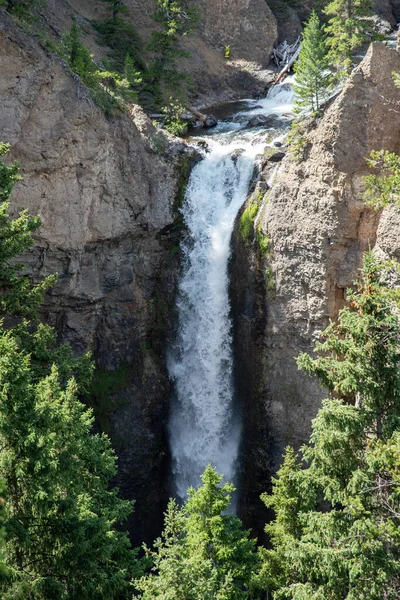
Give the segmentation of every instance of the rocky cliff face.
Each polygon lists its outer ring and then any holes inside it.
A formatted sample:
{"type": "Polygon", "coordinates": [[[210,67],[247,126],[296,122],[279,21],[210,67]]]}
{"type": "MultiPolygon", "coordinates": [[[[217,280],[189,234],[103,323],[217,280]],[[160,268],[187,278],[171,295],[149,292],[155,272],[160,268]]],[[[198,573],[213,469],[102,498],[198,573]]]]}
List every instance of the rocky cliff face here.
{"type": "Polygon", "coordinates": [[[265,0],[221,0],[217,2],[208,0],[202,0],[199,7],[203,17],[203,30],[205,38],[213,47],[223,49],[225,45],[230,45],[233,54],[236,58],[257,62],[264,66],[268,65],[273,44],[277,38],[276,21],[265,0]]]}
{"type": "MultiPolygon", "coordinates": [[[[13,211],[24,208],[41,215],[42,223],[33,251],[25,259],[28,272],[37,279],[58,271],[59,282],[47,298],[43,316],[58,329],[60,341],[71,343],[76,352],[93,351],[98,367],[92,400],[99,427],[109,432],[120,459],[117,482],[124,497],[137,499],[137,512],[129,526],[138,538],[152,540],[159,528],[168,486],[168,455],[165,424],[167,420],[170,385],[165,366],[164,351],[173,326],[175,285],[179,267],[179,240],[182,224],[177,212],[194,153],[158,132],[138,107],[123,117],[106,118],[62,61],[45,53],[34,41],[13,25],[5,12],[0,9],[0,139],[11,144],[10,160],[17,159],[22,165],[23,182],[16,186],[13,198],[13,211]]],[[[277,34],[276,21],[264,0],[197,0],[202,17],[198,31],[183,41],[191,56],[181,65],[197,82],[196,102],[205,104],[221,97],[249,95],[265,88],[267,62],[277,34]],[[232,47],[232,61],[223,59],[223,47],[232,47]]],[[[58,44],[62,33],[70,29],[73,17],[79,21],[84,42],[98,61],[107,54],[107,48],[99,46],[90,20],[106,17],[106,3],[90,0],[48,0],[41,24],[58,44]]],[[[156,26],[151,17],[157,3],[153,0],[126,0],[128,21],[134,24],[145,46],[156,26]]]]}
{"type": "MultiPolygon", "coordinates": [[[[11,157],[21,161],[24,181],[15,188],[13,210],[24,208],[41,215],[43,223],[32,252],[26,257],[27,269],[36,279],[58,271],[60,281],[46,299],[45,316],[59,331],[60,340],[70,342],[76,351],[92,350],[100,368],[92,397],[99,427],[108,430],[119,455],[118,483],[124,496],[137,499],[138,512],[130,527],[139,537],[151,539],[158,530],[167,490],[168,457],[165,427],[170,389],[163,352],[173,327],[175,286],[179,265],[178,245],[181,226],[177,210],[193,156],[186,147],[159,133],[138,107],[123,117],[106,118],[93,103],[62,61],[46,55],[35,42],[19,32],[0,10],[0,139],[12,143],[11,157]]],[[[400,71],[400,54],[375,43],[344,89],[309,135],[302,162],[283,160],[273,188],[265,198],[259,220],[271,243],[266,263],[252,246],[244,247],[238,235],[234,236],[232,307],[235,319],[236,383],[244,418],[242,509],[256,523],[265,521],[257,495],[265,488],[268,475],[277,468],[284,445],[291,443],[298,447],[308,436],[311,422],[326,392],[308,377],[298,372],[294,359],[301,351],[311,351],[316,336],[343,304],[345,289],[351,284],[365,249],[376,244],[385,253],[400,256],[400,210],[393,208],[376,215],[362,203],[362,178],[367,172],[364,156],[381,147],[400,153],[400,98],[392,80],[392,71],[400,71]]],[[[198,98],[204,101],[263,85],[262,65],[276,36],[276,23],[263,0],[203,1],[202,31],[184,42],[193,53],[186,69],[200,73],[198,98]],[[222,46],[232,46],[234,61],[223,61],[222,46]]],[[[90,0],[48,1],[53,27],[68,29],[74,13],[85,19],[102,16],[99,4],[90,0]]],[[[146,4],[129,0],[130,15],[137,15],[144,39],[150,35],[151,0],[146,4]]],[[[87,26],[93,52],[99,51],[87,26]]]]}
{"type": "MultiPolygon", "coordinates": [[[[383,148],[400,153],[400,95],[393,82],[392,73],[400,71],[400,54],[381,43],[374,43],[369,49],[365,58],[352,75],[343,91],[327,110],[315,128],[308,133],[303,159],[297,163],[288,157],[281,163],[274,186],[265,196],[259,222],[270,241],[269,255],[264,266],[269,270],[263,278],[268,291],[264,300],[259,294],[251,311],[255,314],[246,325],[247,330],[253,329],[255,335],[244,337],[244,343],[259,344],[262,339],[263,352],[250,353],[251,364],[242,353],[242,369],[260,382],[256,388],[251,387],[245,401],[250,409],[244,414],[259,423],[254,443],[250,436],[247,442],[247,461],[258,469],[258,482],[263,468],[265,480],[268,468],[276,470],[283,450],[288,443],[298,447],[308,438],[311,421],[326,394],[311,378],[297,370],[295,358],[302,351],[311,352],[316,337],[343,305],[346,288],[353,283],[364,251],[376,246],[389,255],[400,256],[400,208],[387,209],[381,214],[368,209],[363,202],[363,177],[368,171],[365,159],[372,150],[383,148]],[[265,325],[261,333],[256,314],[261,310],[265,311],[265,325]],[[266,427],[270,436],[264,434],[266,427]]],[[[246,304],[237,296],[238,326],[243,328],[246,318],[246,304]]],[[[260,286],[260,269],[250,266],[250,276],[260,286]]],[[[240,267],[236,275],[243,277],[240,267]]],[[[236,246],[236,253],[244,253],[236,246]]],[[[260,506],[253,495],[255,506],[260,506]]]]}
{"type": "Polygon", "coordinates": [[[42,222],[33,251],[26,259],[30,271],[37,279],[57,271],[59,283],[47,298],[45,312],[47,319],[56,326],[62,341],[71,343],[77,352],[92,350],[100,368],[93,401],[99,424],[109,432],[119,455],[118,483],[124,496],[137,499],[141,512],[136,515],[135,529],[141,538],[145,533],[150,539],[158,527],[166,492],[167,456],[165,433],[169,386],[163,359],[165,340],[169,334],[173,315],[175,280],[178,269],[177,248],[180,224],[177,218],[177,207],[191,159],[186,147],[158,133],[138,107],[124,117],[107,118],[95,107],[63,62],[48,57],[36,44],[16,30],[0,11],[0,139],[11,143],[11,158],[17,158],[22,166],[23,182],[17,185],[13,194],[13,210],[28,208],[30,212],[41,216],[42,222]]]}
{"type": "Polygon", "coordinates": [[[199,0],[198,4],[202,17],[199,29],[195,34],[188,37],[184,44],[190,53],[190,58],[184,62],[183,67],[196,83],[197,91],[193,100],[198,104],[209,105],[215,101],[256,95],[264,91],[271,80],[271,73],[267,70],[273,46],[278,37],[277,21],[265,0],[199,0]],[[232,55],[229,60],[223,59],[224,47],[230,46],[232,55]]]}
{"type": "MultiPolygon", "coordinates": [[[[190,0],[199,8],[201,19],[196,31],[182,39],[182,48],[188,51],[189,57],[181,61],[180,68],[193,78],[192,102],[198,105],[209,105],[215,101],[229,98],[242,97],[262,92],[270,81],[270,72],[265,69],[269,62],[272,49],[278,34],[276,20],[265,0],[190,0]],[[230,60],[224,59],[224,48],[227,44],[231,46],[232,56],[230,60]]],[[[50,24],[61,32],[71,28],[72,17],[76,17],[83,28],[85,43],[100,61],[106,53],[106,48],[97,46],[95,33],[90,20],[106,17],[106,4],[92,0],[49,0],[47,16],[50,24]]],[[[134,26],[143,44],[144,59],[151,59],[145,47],[157,25],[152,18],[156,8],[156,0],[124,0],[128,10],[124,18],[134,26]]]]}

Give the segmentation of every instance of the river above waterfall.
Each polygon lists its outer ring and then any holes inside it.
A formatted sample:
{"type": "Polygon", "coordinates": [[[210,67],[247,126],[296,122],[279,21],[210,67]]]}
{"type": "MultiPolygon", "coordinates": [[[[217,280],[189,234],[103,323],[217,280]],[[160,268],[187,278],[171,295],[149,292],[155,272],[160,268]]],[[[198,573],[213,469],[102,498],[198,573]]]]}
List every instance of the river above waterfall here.
{"type": "Polygon", "coordinates": [[[229,481],[235,480],[241,429],[240,417],[234,406],[232,337],[232,328],[228,290],[228,263],[230,255],[230,242],[236,217],[246,199],[253,174],[256,157],[263,154],[267,146],[280,145],[292,118],[292,90],[288,82],[271,89],[267,97],[261,100],[247,100],[231,106],[239,112],[226,114],[212,130],[203,131],[195,137],[206,147],[203,159],[192,171],[181,210],[187,230],[181,249],[183,259],[177,299],[178,325],[175,339],[169,350],[169,374],[174,383],[175,394],[172,400],[169,426],[173,477],[176,496],[183,501],[189,486],[197,487],[200,483],[200,476],[207,464],[211,463],[229,481]],[[249,120],[256,115],[267,117],[275,115],[265,127],[248,127],[249,120]]]}

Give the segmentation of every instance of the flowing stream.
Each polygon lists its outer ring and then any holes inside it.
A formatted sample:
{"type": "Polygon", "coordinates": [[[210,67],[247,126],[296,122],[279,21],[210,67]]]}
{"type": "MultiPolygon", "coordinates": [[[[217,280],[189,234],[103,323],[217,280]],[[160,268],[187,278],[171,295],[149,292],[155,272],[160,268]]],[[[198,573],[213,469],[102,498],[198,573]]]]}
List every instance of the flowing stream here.
{"type": "Polygon", "coordinates": [[[179,284],[178,305],[178,331],[169,353],[169,373],[175,384],[175,394],[172,403],[169,426],[175,490],[177,496],[183,501],[189,486],[199,487],[201,474],[209,462],[229,481],[234,481],[241,430],[239,416],[235,414],[232,370],[233,364],[230,309],[228,293],[228,264],[230,253],[230,242],[235,219],[247,196],[256,158],[269,145],[281,138],[290,118],[285,116],[292,111],[292,92],[289,83],[271,88],[267,98],[260,101],[244,101],[242,111],[220,122],[204,139],[209,147],[202,161],[193,169],[181,209],[188,232],[182,245],[183,267],[179,284]],[[260,115],[277,115],[268,128],[245,128],[251,116],[260,115]]]}

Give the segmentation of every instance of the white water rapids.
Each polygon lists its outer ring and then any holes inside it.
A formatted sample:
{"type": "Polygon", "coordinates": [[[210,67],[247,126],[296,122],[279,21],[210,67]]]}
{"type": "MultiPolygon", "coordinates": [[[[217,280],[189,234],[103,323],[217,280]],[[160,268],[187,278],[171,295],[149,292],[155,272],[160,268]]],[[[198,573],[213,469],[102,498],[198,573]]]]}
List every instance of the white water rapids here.
{"type": "Polygon", "coordinates": [[[254,114],[281,115],[292,111],[292,92],[287,84],[273,88],[268,97],[256,103],[249,100],[247,110],[238,113],[239,122],[221,122],[206,139],[210,150],[193,169],[181,209],[188,232],[182,245],[183,268],[179,284],[178,307],[178,332],[169,353],[169,373],[175,385],[175,396],[172,402],[169,427],[175,490],[178,497],[184,500],[188,486],[199,487],[201,474],[209,462],[229,481],[234,481],[240,438],[240,421],[234,410],[233,367],[230,308],[228,293],[228,266],[231,236],[236,216],[247,197],[256,155],[262,153],[266,145],[265,139],[260,141],[260,129],[244,129],[245,122],[254,114]],[[230,155],[239,148],[243,152],[235,159],[230,155]]]}

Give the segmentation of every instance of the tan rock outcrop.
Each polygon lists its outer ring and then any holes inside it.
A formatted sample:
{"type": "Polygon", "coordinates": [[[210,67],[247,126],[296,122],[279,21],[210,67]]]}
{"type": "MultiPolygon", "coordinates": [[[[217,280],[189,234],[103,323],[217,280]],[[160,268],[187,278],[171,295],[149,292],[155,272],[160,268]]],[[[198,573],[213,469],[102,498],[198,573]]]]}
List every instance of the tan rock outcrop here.
{"type": "Polygon", "coordinates": [[[400,208],[386,209],[382,214],[374,212],[363,204],[363,177],[369,172],[365,159],[372,150],[381,148],[400,153],[400,91],[394,86],[392,72],[400,72],[400,54],[381,43],[374,43],[369,49],[365,58],[352,75],[340,95],[333,101],[313,130],[309,132],[303,160],[296,162],[288,156],[281,163],[272,188],[266,195],[257,221],[269,241],[268,257],[263,261],[254,245],[252,251],[243,247],[237,233],[234,237],[232,304],[235,317],[235,346],[238,393],[244,406],[243,473],[242,512],[260,532],[266,516],[258,496],[268,485],[269,474],[278,468],[285,445],[290,444],[297,448],[309,438],[311,422],[327,393],[311,377],[299,371],[294,358],[304,351],[311,353],[317,337],[344,304],[345,290],[355,279],[364,251],[376,246],[389,255],[400,256],[400,208]]]}
{"type": "Polygon", "coordinates": [[[257,62],[264,66],[268,66],[273,44],[277,37],[277,31],[276,20],[267,4],[264,0],[201,0],[199,8],[203,16],[203,28],[204,36],[211,45],[222,48],[226,45],[230,45],[233,55],[237,58],[257,62]]]}
{"type": "Polygon", "coordinates": [[[400,153],[400,93],[393,83],[392,72],[400,72],[400,54],[381,43],[371,45],[364,60],[351,76],[343,91],[327,110],[315,130],[309,133],[305,159],[297,163],[288,158],[283,161],[263,209],[260,222],[270,238],[272,256],[270,260],[275,290],[268,295],[266,342],[268,350],[268,363],[264,371],[265,395],[275,443],[275,461],[288,441],[297,446],[307,438],[311,422],[325,394],[310,378],[297,370],[294,358],[302,351],[311,351],[316,336],[343,305],[345,290],[355,278],[363,252],[377,244],[390,254],[397,253],[400,246],[399,209],[388,210],[381,215],[367,208],[363,202],[363,177],[369,171],[365,159],[372,150],[383,148],[400,153]]]}

